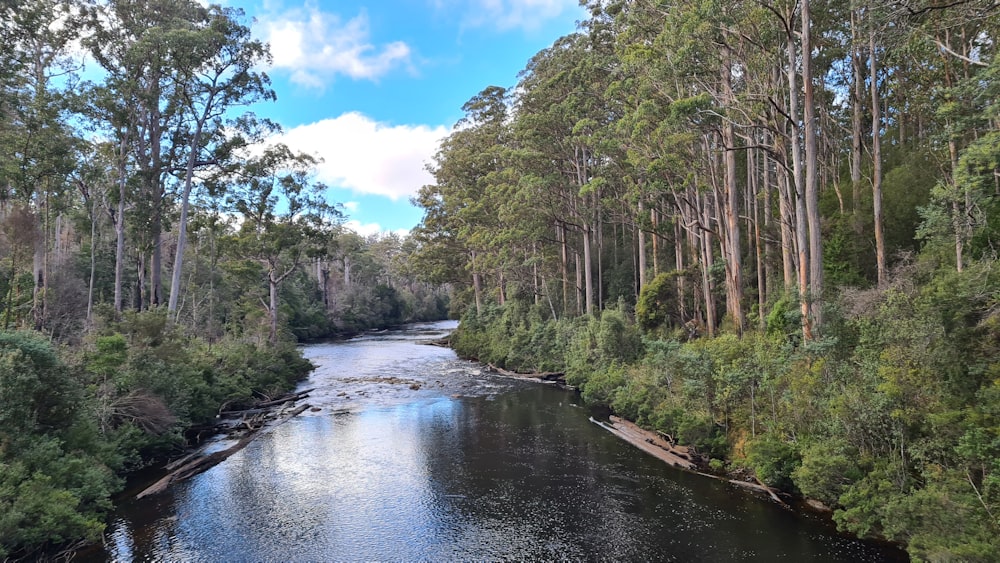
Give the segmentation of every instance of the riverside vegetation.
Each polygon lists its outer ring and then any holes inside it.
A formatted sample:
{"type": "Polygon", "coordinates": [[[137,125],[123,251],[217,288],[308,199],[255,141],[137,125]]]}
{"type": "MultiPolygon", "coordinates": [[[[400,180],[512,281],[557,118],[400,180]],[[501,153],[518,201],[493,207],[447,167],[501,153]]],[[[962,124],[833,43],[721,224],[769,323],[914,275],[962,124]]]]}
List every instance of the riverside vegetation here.
{"type": "Polygon", "coordinates": [[[903,543],[915,560],[992,561],[1000,559],[1000,386],[997,255],[1000,208],[1000,64],[996,57],[1000,19],[995,1],[592,0],[580,28],[531,58],[514,88],[488,86],[465,105],[463,122],[443,142],[431,168],[435,179],[414,198],[425,216],[411,237],[362,238],[341,228],[339,208],[324,201],[311,158],[265,142],[278,127],[244,109],[275,99],[265,73],[269,50],[253,37],[239,10],[182,0],[0,1],[0,351],[0,558],[36,557],[81,540],[97,540],[122,473],[180,448],[185,428],[214,415],[222,403],[246,403],[288,388],[307,371],[293,341],[440,315],[449,309],[464,317],[453,341],[458,352],[516,371],[564,372],[588,399],[700,449],[718,469],[746,467],[766,483],[826,502],[843,530],[903,543]],[[99,79],[83,80],[78,47],[100,66],[99,79]]]}
{"type": "Polygon", "coordinates": [[[750,471],[765,484],[826,503],[841,530],[903,544],[915,561],[1000,561],[1000,262],[1000,61],[997,56],[1000,9],[992,2],[610,0],[584,2],[590,13],[578,30],[531,58],[514,88],[489,86],[466,103],[463,125],[443,141],[432,169],[436,178],[416,198],[426,215],[414,234],[422,246],[414,258],[435,279],[453,284],[466,310],[452,342],[458,353],[516,372],[562,372],[587,400],[699,449],[717,470],[750,471]]]}
{"type": "Polygon", "coordinates": [[[123,488],[125,474],[184,452],[190,429],[209,424],[223,408],[251,407],[291,388],[313,368],[294,346],[297,340],[339,335],[411,321],[444,318],[448,309],[448,292],[417,280],[407,263],[416,243],[394,235],[360,236],[342,227],[340,208],[326,202],[313,173],[314,159],[267,142],[278,127],[244,109],[275,99],[264,69],[269,59],[267,46],[254,39],[241,11],[184,0],[31,1],[0,3],[0,234],[0,560],[46,558],[101,539],[114,494],[123,488]],[[89,80],[84,80],[80,48],[91,58],[89,80]]]}

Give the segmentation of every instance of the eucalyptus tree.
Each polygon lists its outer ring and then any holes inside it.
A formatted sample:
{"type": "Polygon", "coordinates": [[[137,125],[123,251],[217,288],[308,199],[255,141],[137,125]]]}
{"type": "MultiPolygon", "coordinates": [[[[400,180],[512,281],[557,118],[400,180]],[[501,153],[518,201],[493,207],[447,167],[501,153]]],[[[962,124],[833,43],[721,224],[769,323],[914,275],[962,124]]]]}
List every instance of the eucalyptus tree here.
{"type": "MultiPolygon", "coordinates": [[[[691,315],[712,334],[716,324],[713,284],[709,275],[713,236],[709,225],[703,225],[698,184],[703,175],[703,162],[697,148],[705,128],[703,112],[707,107],[707,98],[696,92],[685,90],[670,66],[677,55],[669,40],[666,26],[667,8],[654,2],[621,3],[609,9],[614,13],[620,29],[616,36],[616,51],[623,69],[611,92],[625,100],[627,108],[617,123],[619,139],[625,149],[635,188],[637,223],[639,287],[647,283],[646,231],[651,230],[655,241],[658,234],[652,227],[652,221],[643,219],[645,208],[650,207],[651,218],[657,214],[669,217],[674,224],[674,267],[678,274],[696,266],[703,275],[696,283],[703,289],[702,302],[695,296],[691,315]]],[[[685,311],[688,274],[677,275],[678,308],[685,311]]]]}
{"type": "MultiPolygon", "coordinates": [[[[279,335],[279,288],[286,279],[301,268],[316,253],[324,250],[332,233],[333,223],[340,215],[323,200],[324,185],[310,181],[315,160],[307,155],[294,153],[284,145],[273,145],[265,148],[260,154],[248,156],[243,165],[234,169],[229,189],[225,198],[227,208],[240,216],[239,230],[225,241],[234,258],[256,264],[265,284],[267,298],[257,295],[268,317],[268,341],[276,343],[279,335]]],[[[256,295],[255,288],[247,287],[248,295],[256,295]]]]}
{"type": "Polygon", "coordinates": [[[569,309],[568,267],[571,232],[578,235],[579,247],[572,248],[576,267],[577,313],[595,313],[595,254],[593,247],[601,210],[602,191],[609,181],[603,174],[609,163],[604,145],[607,141],[607,129],[615,115],[605,96],[611,81],[612,65],[610,37],[605,35],[576,33],[561,38],[551,47],[535,55],[522,72],[516,108],[515,135],[519,151],[532,163],[527,173],[535,179],[529,185],[533,192],[526,197],[542,203],[537,207],[549,216],[561,248],[561,275],[563,282],[563,307],[569,309]]]}
{"type": "Polygon", "coordinates": [[[0,191],[1,200],[30,210],[40,223],[30,231],[40,234],[33,242],[32,295],[32,319],[34,328],[41,329],[45,321],[48,301],[46,290],[50,266],[50,235],[54,221],[53,210],[58,213],[64,206],[69,184],[68,178],[74,166],[74,146],[77,142],[76,133],[69,124],[69,92],[73,88],[77,66],[70,54],[71,43],[79,36],[79,12],[75,3],[53,0],[33,0],[15,5],[6,5],[1,31],[4,41],[4,54],[0,60],[0,191]]]}
{"type": "Polygon", "coordinates": [[[910,43],[925,46],[925,52],[933,57],[925,64],[936,86],[932,98],[934,113],[925,127],[931,131],[928,136],[933,140],[941,170],[940,179],[932,191],[932,201],[923,211],[925,219],[920,231],[924,238],[950,237],[955,267],[961,273],[974,257],[969,256],[970,245],[990,245],[989,239],[975,241],[991,230],[989,217],[995,206],[997,188],[996,133],[1000,128],[997,105],[998,81],[997,43],[1000,38],[1000,8],[975,3],[944,7],[922,2],[910,7],[910,43]]]}
{"type": "Polygon", "coordinates": [[[817,139],[817,133],[819,126],[816,112],[815,85],[813,79],[813,25],[810,0],[801,0],[800,7],[801,74],[803,83],[803,104],[805,175],[804,195],[809,245],[809,273],[808,282],[802,290],[809,304],[809,309],[803,324],[807,337],[817,337],[823,323],[823,253],[822,236],[819,211],[819,182],[818,173],[819,161],[817,139]]]}
{"type": "Polygon", "coordinates": [[[747,65],[738,59],[739,26],[747,11],[745,3],[694,2],[678,1],[668,7],[640,1],[624,14],[636,30],[625,36],[621,49],[632,65],[636,65],[641,89],[651,94],[649,101],[639,104],[635,112],[640,124],[652,117],[654,121],[644,128],[668,143],[653,143],[653,153],[648,146],[633,152],[656,167],[659,183],[670,186],[675,210],[682,223],[693,229],[698,241],[708,329],[711,335],[715,324],[711,280],[706,276],[714,263],[712,246],[716,241],[724,263],[727,313],[740,333],[746,323],[743,308],[744,281],[743,252],[744,244],[740,217],[745,206],[738,181],[737,155],[746,149],[738,143],[737,128],[744,129],[750,126],[737,103],[737,96],[746,79],[747,65]],[[653,29],[644,28],[647,17],[663,24],[653,29]],[[690,137],[692,125],[698,136],[690,137]]]}
{"type": "MultiPolygon", "coordinates": [[[[159,305],[162,301],[162,250],[161,241],[166,219],[167,184],[170,173],[178,166],[190,138],[179,134],[187,114],[182,94],[192,71],[189,66],[198,67],[210,55],[205,52],[209,45],[192,39],[212,35],[210,11],[192,0],[107,0],[94,6],[89,15],[89,34],[84,42],[106,75],[98,90],[103,98],[108,132],[120,146],[121,179],[136,176],[139,193],[127,206],[121,199],[118,204],[120,237],[124,237],[125,207],[130,208],[139,240],[133,241],[139,252],[139,271],[138,306],[159,305]]],[[[119,197],[128,195],[120,189],[119,197]]],[[[122,309],[118,299],[115,308],[122,309]]]]}
{"type": "MultiPolygon", "coordinates": [[[[498,249],[493,239],[499,231],[497,207],[502,197],[494,184],[502,167],[502,156],[507,136],[507,90],[500,87],[490,85],[463,105],[464,116],[455,129],[441,144],[431,171],[435,179],[435,184],[422,187],[414,202],[425,209],[424,219],[414,232],[422,246],[417,258],[434,272],[429,272],[431,279],[460,283],[464,280],[454,278],[455,273],[464,270],[470,275],[477,311],[482,309],[485,290],[483,277],[487,267],[487,254],[498,249]],[[458,256],[463,257],[463,266],[451,262],[458,256]]],[[[497,280],[495,286],[503,296],[503,285],[497,280]]]]}
{"type": "Polygon", "coordinates": [[[176,312],[179,297],[186,241],[190,197],[196,170],[225,160],[233,147],[232,133],[227,133],[226,129],[237,131],[256,121],[247,117],[224,121],[225,115],[236,107],[276,98],[274,92],[270,89],[268,77],[256,69],[270,60],[266,47],[259,41],[252,38],[249,27],[240,22],[241,12],[215,6],[209,8],[207,25],[178,33],[179,49],[175,52],[176,72],[181,80],[176,93],[184,120],[174,132],[175,138],[187,139],[186,147],[177,153],[187,152],[180,195],[180,209],[176,250],[173,264],[168,306],[170,313],[176,312]]]}

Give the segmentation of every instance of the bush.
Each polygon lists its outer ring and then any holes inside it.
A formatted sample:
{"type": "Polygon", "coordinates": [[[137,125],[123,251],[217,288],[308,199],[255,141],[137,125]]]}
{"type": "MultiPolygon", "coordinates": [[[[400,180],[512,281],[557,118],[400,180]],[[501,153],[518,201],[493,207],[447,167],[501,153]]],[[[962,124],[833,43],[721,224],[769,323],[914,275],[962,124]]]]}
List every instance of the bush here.
{"type": "Polygon", "coordinates": [[[104,529],[104,514],[110,507],[110,496],[121,485],[100,457],[109,458],[84,417],[84,396],[78,379],[57,357],[51,346],[41,335],[27,332],[0,333],[0,558],[29,555],[36,550],[80,538],[96,541],[104,529]]]}
{"type": "Polygon", "coordinates": [[[651,282],[641,288],[635,307],[636,322],[644,331],[654,331],[662,327],[679,324],[669,322],[675,317],[678,307],[676,291],[677,279],[683,272],[673,271],[658,274],[651,282]]]}
{"type": "Polygon", "coordinates": [[[769,434],[765,434],[747,442],[746,447],[746,458],[749,465],[755,472],[758,478],[766,485],[787,491],[795,491],[795,483],[792,477],[793,473],[801,464],[801,457],[797,447],[793,444],[769,434]]]}
{"type": "Polygon", "coordinates": [[[863,473],[857,462],[859,453],[842,439],[833,438],[819,441],[801,449],[801,463],[792,472],[791,476],[796,487],[804,496],[818,500],[830,506],[835,506],[847,488],[862,477],[863,473]]]}

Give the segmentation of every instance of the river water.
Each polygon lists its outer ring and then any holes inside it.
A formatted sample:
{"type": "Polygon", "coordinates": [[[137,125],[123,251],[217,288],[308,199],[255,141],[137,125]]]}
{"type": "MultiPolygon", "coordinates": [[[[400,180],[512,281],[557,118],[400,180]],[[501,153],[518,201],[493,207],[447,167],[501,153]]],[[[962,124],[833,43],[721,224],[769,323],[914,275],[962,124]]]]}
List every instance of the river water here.
{"type": "Polygon", "coordinates": [[[594,424],[574,393],[545,385],[489,375],[477,364],[457,359],[452,351],[420,343],[444,335],[455,323],[432,323],[336,343],[307,345],[304,354],[319,366],[302,388],[316,387],[308,401],[316,408],[270,430],[221,464],[155,498],[123,502],[110,525],[104,551],[86,559],[178,561],[408,561],[500,560],[683,561],[865,561],[906,560],[898,550],[842,537],[823,519],[793,512],[727,484],[670,468],[594,424]]]}

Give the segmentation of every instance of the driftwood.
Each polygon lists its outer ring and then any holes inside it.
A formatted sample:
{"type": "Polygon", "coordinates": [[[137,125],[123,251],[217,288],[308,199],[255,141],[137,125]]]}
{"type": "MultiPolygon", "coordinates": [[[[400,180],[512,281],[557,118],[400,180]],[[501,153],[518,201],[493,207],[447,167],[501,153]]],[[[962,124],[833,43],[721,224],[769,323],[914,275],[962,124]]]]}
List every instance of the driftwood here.
{"type": "Polygon", "coordinates": [[[624,440],[654,456],[676,467],[690,471],[703,476],[727,482],[737,486],[765,493],[769,495],[775,502],[785,507],[789,507],[778,495],[778,491],[760,482],[750,482],[732,479],[699,471],[699,466],[695,459],[699,456],[688,447],[673,444],[672,440],[668,441],[669,435],[651,432],[638,427],[633,423],[615,416],[610,416],[611,424],[604,423],[591,418],[590,420],[624,440]]]}
{"type": "Polygon", "coordinates": [[[179,467],[187,463],[200,455],[204,455],[201,449],[200,449],[186,455],[182,457],[172,461],[165,465],[165,469],[168,471],[173,471],[179,467]]]}
{"type": "Polygon", "coordinates": [[[744,481],[702,472],[696,472],[700,475],[729,483],[733,485],[768,494],[776,503],[786,508],[791,507],[778,496],[778,491],[764,484],[755,478],[755,482],[744,481]]]}
{"type": "Polygon", "coordinates": [[[221,410],[218,416],[231,416],[245,414],[254,414],[266,411],[273,407],[283,405],[287,403],[298,401],[308,397],[310,392],[314,391],[315,387],[301,391],[289,393],[282,396],[276,399],[259,402],[249,407],[243,409],[221,410]]]}
{"type": "MultiPolygon", "coordinates": [[[[245,418],[237,423],[237,426],[245,426],[246,430],[238,441],[226,449],[214,452],[206,455],[203,450],[196,451],[170,463],[165,467],[169,473],[136,495],[136,499],[164,492],[173,483],[184,480],[205,471],[218,464],[242,449],[252,441],[266,425],[269,418],[262,413],[255,415],[249,419],[245,418]]],[[[311,407],[307,402],[282,415],[282,418],[274,425],[278,425],[300,414],[311,407]]],[[[280,405],[288,401],[274,403],[280,405]]]]}
{"type": "Polygon", "coordinates": [[[139,499],[164,492],[171,484],[185,479],[207,470],[223,461],[250,443],[255,436],[256,432],[246,435],[234,445],[224,450],[218,451],[211,454],[196,458],[182,465],[139,493],[135,498],[139,499]]]}
{"type": "Polygon", "coordinates": [[[262,402],[255,405],[256,408],[263,408],[280,405],[289,402],[297,401],[307,397],[309,393],[315,390],[315,388],[311,388],[305,390],[288,394],[273,400],[262,402]]]}
{"type": "Polygon", "coordinates": [[[557,383],[565,383],[565,372],[548,372],[526,373],[519,373],[503,369],[492,364],[486,364],[490,369],[504,376],[525,379],[532,379],[544,382],[557,383]]]}
{"type": "Polygon", "coordinates": [[[609,431],[613,434],[665,462],[676,467],[692,471],[696,470],[698,466],[690,458],[690,452],[686,449],[680,450],[656,434],[645,430],[626,420],[612,416],[610,424],[604,423],[592,418],[590,420],[609,431]]]}

